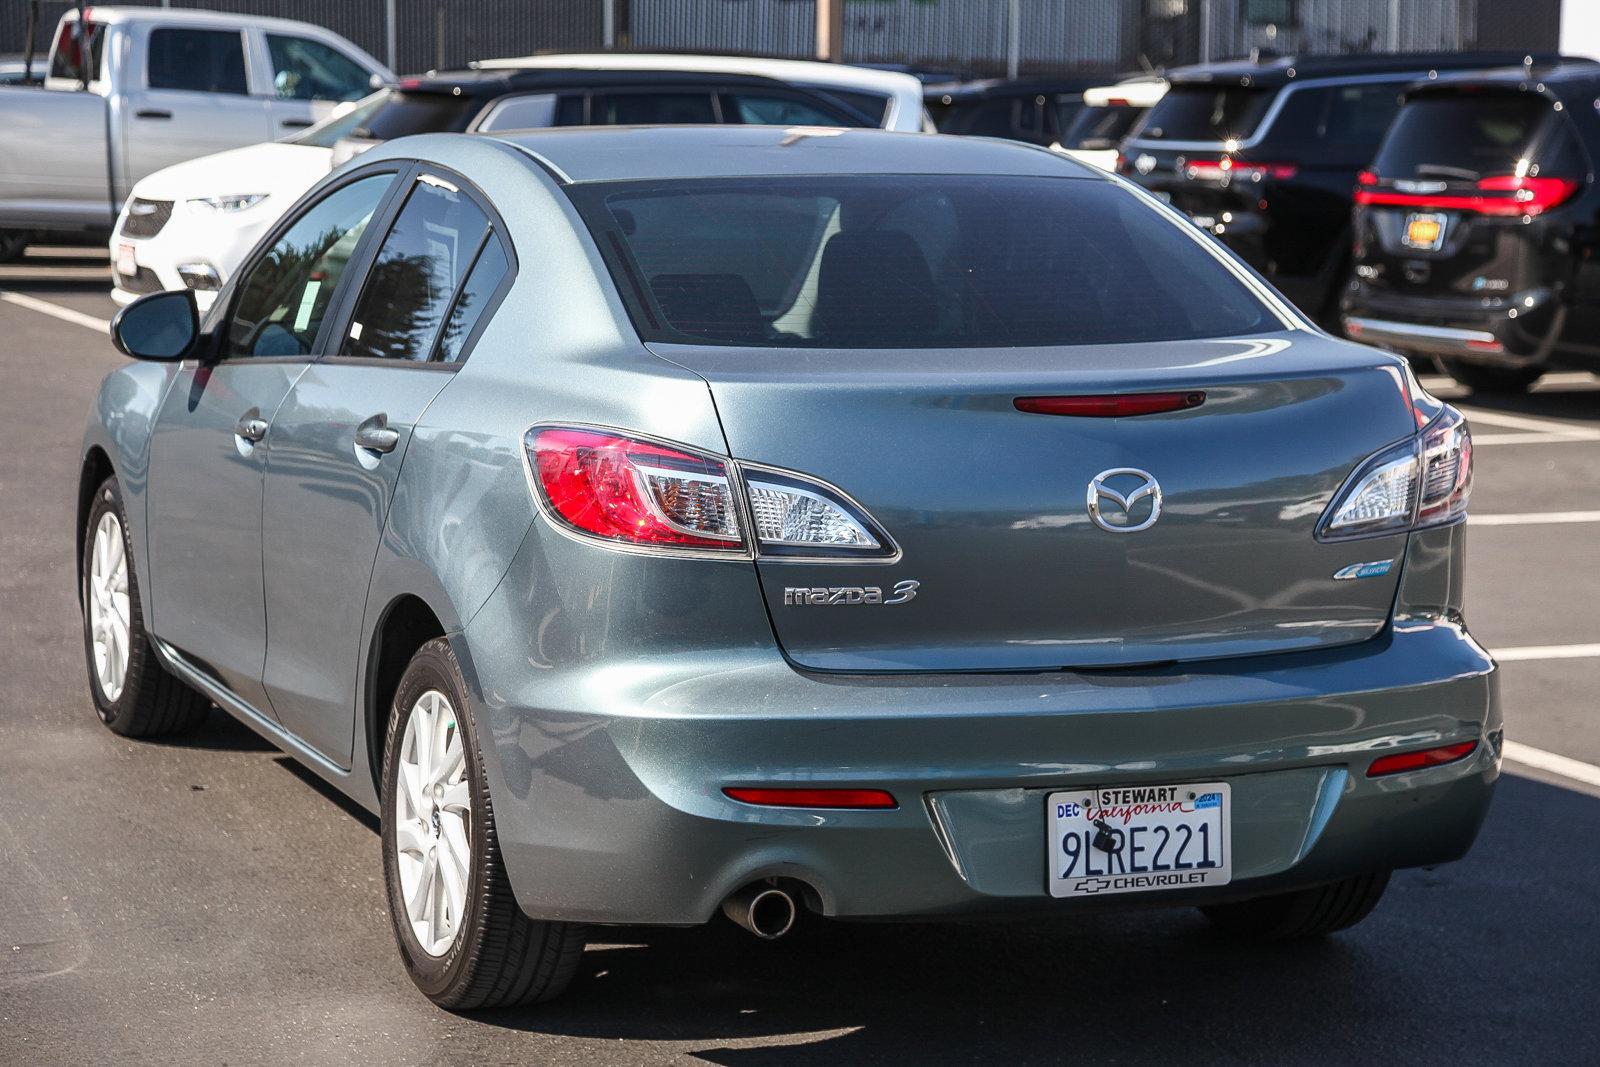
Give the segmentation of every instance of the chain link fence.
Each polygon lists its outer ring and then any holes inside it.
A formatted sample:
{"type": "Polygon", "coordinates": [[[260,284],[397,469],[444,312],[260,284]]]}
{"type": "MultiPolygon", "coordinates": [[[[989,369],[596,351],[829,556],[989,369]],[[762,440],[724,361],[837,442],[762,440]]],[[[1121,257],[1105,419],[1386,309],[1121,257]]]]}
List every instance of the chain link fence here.
{"type": "MultiPolygon", "coordinates": [[[[1083,70],[1130,71],[1248,55],[1252,51],[1344,53],[1485,48],[1556,50],[1561,0],[845,0],[843,50],[846,61],[902,64],[986,76],[1083,70]]],[[[339,0],[172,0],[172,6],[242,12],[319,22],[387,61],[392,26],[395,68],[403,72],[460,65],[472,59],[556,51],[606,49],[737,52],[802,57],[815,54],[815,0],[339,0]]],[[[0,0],[0,53],[22,53],[30,0],[0,0]]],[[[42,1],[35,45],[41,54],[48,49],[50,31],[68,2],[42,1]]],[[[157,0],[130,0],[151,7],[157,0]]]]}

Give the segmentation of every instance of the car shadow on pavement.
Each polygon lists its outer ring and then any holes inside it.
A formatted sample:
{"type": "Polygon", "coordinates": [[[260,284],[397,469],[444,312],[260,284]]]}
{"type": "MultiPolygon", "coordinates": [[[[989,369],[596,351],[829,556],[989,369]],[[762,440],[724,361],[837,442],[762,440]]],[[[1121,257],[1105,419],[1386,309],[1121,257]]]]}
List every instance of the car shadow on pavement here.
{"type": "Polygon", "coordinates": [[[260,752],[277,751],[273,745],[255,733],[241,722],[214,706],[203,723],[186,732],[154,739],[152,743],[171,748],[217,751],[260,752]]]}
{"type": "Polygon", "coordinates": [[[1490,411],[1529,416],[1580,421],[1600,422],[1600,378],[1593,383],[1563,385],[1540,389],[1524,394],[1501,394],[1474,392],[1451,401],[1490,411]]]}
{"type": "Polygon", "coordinates": [[[1322,1062],[1360,1054],[1417,1062],[1582,1059],[1593,1053],[1593,1013],[1600,1000],[1594,921],[1600,872],[1600,798],[1507,776],[1475,852],[1459,864],[1398,874],[1377,913],[1355,930],[1307,944],[1248,943],[1216,934],[1196,911],[1148,910],[1028,923],[862,924],[813,921],[781,941],[765,944],[720,919],[700,929],[595,928],[578,980],[564,999],[531,1009],[472,1016],[477,1023],[587,1038],[689,1042],[704,1061],[732,1065],[855,1063],[874,1060],[1013,1063],[1120,1060],[1322,1062]]]}

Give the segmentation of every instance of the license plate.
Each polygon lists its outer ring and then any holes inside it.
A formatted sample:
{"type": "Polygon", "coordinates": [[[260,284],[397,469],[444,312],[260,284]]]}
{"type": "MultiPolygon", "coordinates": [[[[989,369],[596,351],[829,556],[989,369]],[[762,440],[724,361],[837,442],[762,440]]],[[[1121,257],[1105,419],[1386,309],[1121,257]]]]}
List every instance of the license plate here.
{"type": "Polygon", "coordinates": [[[1047,850],[1050,892],[1053,897],[1096,897],[1126,893],[1226,885],[1231,879],[1231,797],[1229,784],[1216,782],[1184,785],[1097,787],[1052,793],[1047,798],[1047,850]]]}
{"type": "Polygon", "coordinates": [[[119,243],[115,263],[118,273],[129,276],[136,275],[138,270],[135,258],[135,249],[131,243],[119,243]]]}
{"type": "Polygon", "coordinates": [[[1407,247],[1425,250],[1436,250],[1441,246],[1446,224],[1446,216],[1438,213],[1413,213],[1408,216],[1402,240],[1407,247]]]}

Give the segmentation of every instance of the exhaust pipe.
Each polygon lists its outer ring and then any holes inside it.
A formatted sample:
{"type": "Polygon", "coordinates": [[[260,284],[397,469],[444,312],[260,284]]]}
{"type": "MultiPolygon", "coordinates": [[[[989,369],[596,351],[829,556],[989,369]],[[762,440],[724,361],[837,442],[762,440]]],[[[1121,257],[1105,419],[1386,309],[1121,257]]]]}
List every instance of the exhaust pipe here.
{"type": "Polygon", "coordinates": [[[733,921],[763,940],[774,940],[789,932],[796,921],[798,911],[796,899],[787,889],[764,883],[753,883],[738,890],[723,902],[723,911],[733,921]]]}

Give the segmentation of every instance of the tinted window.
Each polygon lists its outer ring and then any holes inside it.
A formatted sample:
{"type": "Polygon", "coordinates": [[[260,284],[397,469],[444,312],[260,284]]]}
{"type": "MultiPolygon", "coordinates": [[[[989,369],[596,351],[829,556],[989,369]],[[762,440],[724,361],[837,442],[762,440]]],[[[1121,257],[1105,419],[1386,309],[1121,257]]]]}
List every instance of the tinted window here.
{"type": "Polygon", "coordinates": [[[1399,94],[1404,85],[1397,83],[1374,84],[1341,86],[1326,90],[1328,101],[1317,130],[1319,138],[1342,143],[1378,145],[1399,108],[1399,94]]]}
{"type": "Polygon", "coordinates": [[[1372,166],[1384,178],[1423,178],[1474,181],[1484,176],[1514,174],[1520,161],[1527,160],[1545,175],[1581,176],[1589,169],[1565,119],[1545,100],[1530,94],[1461,96],[1428,93],[1406,104],[1400,111],[1372,166]]]}
{"type": "Polygon", "coordinates": [[[471,97],[436,93],[404,91],[391,93],[384,105],[376,110],[365,124],[352,131],[352,136],[381,140],[388,140],[419,133],[436,132],[464,132],[482,102],[471,97]]]}
{"type": "Polygon", "coordinates": [[[552,94],[533,94],[502,99],[493,105],[488,115],[480,122],[478,129],[485,132],[501,130],[524,129],[547,127],[554,124],[556,97],[552,94]]]}
{"type": "Polygon", "coordinates": [[[768,125],[855,126],[868,125],[864,120],[846,117],[843,113],[820,108],[802,98],[741,91],[721,93],[722,121],[730,123],[768,125]]]}
{"type": "Polygon", "coordinates": [[[1189,232],[1110,183],[1064,178],[953,176],[848,176],[675,181],[577,186],[568,188],[609,259],[617,286],[641,334],[650,340],[788,347],[972,347],[1164,341],[1280,328],[1257,299],[1189,232]]]}
{"type": "Polygon", "coordinates": [[[833,88],[817,88],[817,92],[836,100],[857,111],[873,125],[881,125],[887,113],[891,100],[879,94],[833,88]]]}
{"type": "Polygon", "coordinates": [[[385,105],[392,94],[390,90],[383,90],[370,96],[344,113],[327,119],[292,137],[285,138],[286,142],[326,148],[331,148],[340,140],[354,135],[355,130],[367,127],[375,114],[385,105]]]}
{"type": "Polygon", "coordinates": [[[1179,85],[1172,88],[1150,111],[1140,137],[1155,140],[1213,142],[1246,139],[1253,133],[1267,110],[1274,95],[1272,91],[1235,87],[1221,88],[1179,85]]]}
{"type": "Polygon", "coordinates": [[[1055,95],[1053,105],[1057,131],[1067,131],[1074,125],[1079,117],[1087,108],[1081,94],[1077,93],[1055,95]]]}
{"type": "Polygon", "coordinates": [[[359,302],[341,353],[347,356],[428,361],[448,306],[478,250],[489,227],[485,213],[465,194],[434,181],[420,180],[414,186],[377,254],[359,302]]]}
{"type": "Polygon", "coordinates": [[[1117,147],[1148,109],[1129,106],[1107,106],[1084,107],[1062,137],[1061,143],[1064,148],[1082,150],[1103,150],[1117,147]]]}
{"type": "Polygon", "coordinates": [[[334,190],[304,213],[258,262],[243,281],[229,321],[223,356],[308,356],[334,292],[366,226],[392,180],[392,175],[373,175],[334,190]]]}
{"type": "Polygon", "coordinates": [[[439,340],[437,358],[440,362],[455,363],[463,356],[465,344],[509,270],[509,260],[499,238],[491,232],[452,306],[439,340]]]}
{"type": "Polygon", "coordinates": [[[86,76],[89,81],[97,80],[100,74],[105,36],[105,25],[96,23],[72,21],[61,25],[50,64],[49,77],[75,79],[86,76]],[[83,35],[79,33],[79,26],[84,27],[83,35]]]}
{"type": "Polygon", "coordinates": [[[935,108],[934,114],[937,127],[941,133],[962,134],[980,136],[1011,137],[1014,117],[1014,100],[1002,98],[965,103],[959,102],[935,108]]]}
{"type": "Polygon", "coordinates": [[[151,30],[149,38],[148,88],[239,94],[244,96],[247,90],[242,36],[239,32],[167,28],[151,30]]]}
{"type": "Polygon", "coordinates": [[[625,125],[710,124],[716,122],[711,96],[707,93],[675,92],[643,92],[639,93],[597,93],[590,96],[587,125],[625,125]]]}
{"type": "Polygon", "coordinates": [[[273,71],[276,96],[289,99],[346,101],[358,99],[370,91],[370,74],[351,59],[328,45],[305,38],[266,34],[273,71]]]}

